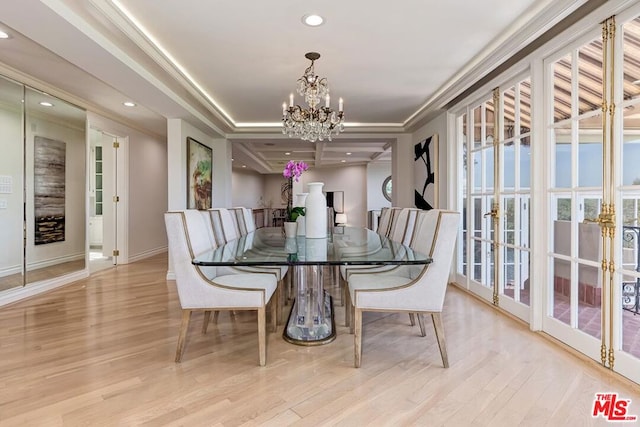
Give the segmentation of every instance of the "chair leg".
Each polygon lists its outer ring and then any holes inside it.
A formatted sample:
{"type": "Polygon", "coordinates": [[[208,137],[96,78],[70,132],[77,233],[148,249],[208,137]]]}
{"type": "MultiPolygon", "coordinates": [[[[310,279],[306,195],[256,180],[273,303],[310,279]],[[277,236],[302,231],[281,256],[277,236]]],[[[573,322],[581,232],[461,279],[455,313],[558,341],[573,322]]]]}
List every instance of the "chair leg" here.
{"type": "Polygon", "coordinates": [[[275,310],[276,324],[283,324],[283,314],[282,312],[284,308],[284,292],[283,287],[285,286],[284,279],[281,279],[278,283],[275,293],[272,297],[272,299],[275,303],[275,310]]]}
{"type": "MultiPolygon", "coordinates": [[[[345,302],[345,326],[350,327],[352,321],[351,316],[351,306],[352,306],[349,292],[348,291],[344,294],[345,302]]],[[[346,287],[346,282],[345,285],[346,287]]]]}
{"type": "Polygon", "coordinates": [[[350,333],[353,334],[354,334],[355,313],[355,307],[352,302],[349,307],[350,315],[350,333]]]}
{"type": "Polygon", "coordinates": [[[276,332],[277,328],[277,323],[278,315],[281,311],[278,302],[279,302],[275,295],[273,295],[269,303],[270,311],[270,331],[272,332],[276,332]]]}
{"type": "Polygon", "coordinates": [[[341,306],[345,306],[345,297],[344,286],[345,284],[341,277],[340,272],[340,267],[341,266],[337,265],[333,267],[334,284],[338,286],[338,291],[340,294],[340,304],[341,306]]]}
{"type": "Polygon", "coordinates": [[[219,315],[220,313],[219,311],[215,311],[213,315],[214,316],[213,318],[213,322],[216,323],[218,322],[219,315]]]}
{"type": "Polygon", "coordinates": [[[355,308],[354,316],[354,320],[353,322],[355,327],[354,340],[355,363],[354,364],[356,368],[360,368],[361,364],[362,350],[362,310],[355,308]]]}
{"type": "Polygon", "coordinates": [[[447,368],[449,367],[448,356],[447,357],[446,345],[443,326],[441,318],[440,313],[432,313],[432,319],[435,331],[436,336],[440,351],[444,367],[447,368]]]}
{"type": "Polygon", "coordinates": [[[265,306],[258,308],[258,329],[259,351],[259,366],[266,366],[266,311],[265,306]]]}
{"type": "Polygon", "coordinates": [[[425,337],[426,335],[426,333],[424,321],[424,315],[421,313],[416,313],[417,315],[418,322],[420,329],[420,335],[421,337],[425,337]]]}
{"type": "Polygon", "coordinates": [[[182,310],[182,318],[177,346],[175,360],[176,363],[180,363],[183,355],[186,336],[191,315],[191,310],[182,310]]]}
{"type": "Polygon", "coordinates": [[[204,310],[204,317],[202,329],[202,333],[205,334],[206,334],[209,322],[210,322],[211,312],[210,310],[206,310],[205,312],[204,310]]]}
{"type": "Polygon", "coordinates": [[[409,317],[410,323],[411,326],[415,326],[415,317],[414,313],[409,313],[409,317]]]}

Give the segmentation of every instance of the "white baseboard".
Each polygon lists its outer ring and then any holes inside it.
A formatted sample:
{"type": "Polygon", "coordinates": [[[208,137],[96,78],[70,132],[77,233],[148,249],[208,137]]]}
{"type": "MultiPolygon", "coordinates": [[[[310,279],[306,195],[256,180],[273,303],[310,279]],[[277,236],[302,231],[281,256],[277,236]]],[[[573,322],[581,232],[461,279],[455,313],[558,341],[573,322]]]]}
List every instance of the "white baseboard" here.
{"type": "Polygon", "coordinates": [[[128,263],[130,263],[142,260],[159,254],[167,252],[168,248],[168,246],[164,246],[162,247],[156,248],[139,253],[135,255],[130,255],[128,259],[128,263]]]}
{"type": "Polygon", "coordinates": [[[22,272],[22,266],[20,265],[16,265],[18,266],[13,266],[2,269],[0,269],[0,277],[4,277],[9,276],[15,274],[21,274],[22,272]]]}
{"type": "Polygon", "coordinates": [[[0,306],[6,305],[32,296],[58,288],[89,276],[89,270],[87,269],[82,270],[51,279],[27,284],[26,286],[9,289],[0,293],[0,306]]]}
{"type": "Polygon", "coordinates": [[[79,253],[57,257],[51,258],[45,260],[33,262],[27,264],[27,271],[31,271],[47,267],[58,265],[63,263],[81,260],[87,259],[84,252],[79,253]]]}

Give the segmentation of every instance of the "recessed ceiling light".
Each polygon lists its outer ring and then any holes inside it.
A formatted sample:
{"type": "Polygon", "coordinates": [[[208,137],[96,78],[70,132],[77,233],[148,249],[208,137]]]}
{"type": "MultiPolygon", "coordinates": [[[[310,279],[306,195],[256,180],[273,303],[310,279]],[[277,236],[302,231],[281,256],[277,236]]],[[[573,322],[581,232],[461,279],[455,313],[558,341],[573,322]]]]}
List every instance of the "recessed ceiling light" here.
{"type": "Polygon", "coordinates": [[[322,25],[324,22],[324,18],[319,15],[315,14],[307,14],[302,17],[302,22],[306,25],[314,27],[322,25]]]}
{"type": "Polygon", "coordinates": [[[9,34],[5,32],[0,30],[0,39],[7,39],[9,38],[9,34]]]}
{"type": "Polygon", "coordinates": [[[291,156],[291,152],[285,152],[285,155],[289,156],[290,154],[291,156]]]}
{"type": "Polygon", "coordinates": [[[234,161],[233,157],[232,160],[231,158],[232,162],[234,161]]]}
{"type": "Polygon", "coordinates": [[[242,168],[246,168],[246,165],[242,165],[242,168]]]}
{"type": "Polygon", "coordinates": [[[341,160],[342,163],[346,162],[346,160],[342,159],[344,160],[341,160]]]}
{"type": "Polygon", "coordinates": [[[636,80],[635,80],[631,83],[635,85],[640,85],[640,79],[636,80]]]}
{"type": "Polygon", "coordinates": [[[134,107],[137,105],[133,102],[129,101],[125,102],[123,102],[123,105],[127,107],[134,107]]]}
{"type": "Polygon", "coordinates": [[[41,101],[43,102],[38,103],[42,106],[48,107],[52,107],[53,105],[52,103],[45,101],[41,101]]]}
{"type": "Polygon", "coordinates": [[[352,154],[351,152],[347,152],[346,155],[348,155],[348,156],[352,154]]]}

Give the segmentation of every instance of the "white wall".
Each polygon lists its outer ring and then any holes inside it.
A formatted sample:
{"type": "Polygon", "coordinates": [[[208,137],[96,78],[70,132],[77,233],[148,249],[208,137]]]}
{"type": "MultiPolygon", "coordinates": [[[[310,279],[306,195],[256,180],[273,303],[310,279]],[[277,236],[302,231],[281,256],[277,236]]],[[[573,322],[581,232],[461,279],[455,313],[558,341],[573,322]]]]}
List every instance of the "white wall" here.
{"type": "MultiPolygon", "coordinates": [[[[110,134],[121,136],[118,140],[121,144],[119,150],[126,150],[126,156],[121,156],[121,152],[118,153],[119,168],[126,168],[128,188],[122,190],[120,181],[118,193],[121,197],[121,206],[125,207],[126,222],[127,256],[129,261],[134,261],[159,252],[166,249],[167,243],[163,215],[167,208],[167,175],[167,141],[160,136],[150,135],[93,113],[88,114],[90,126],[110,134]]],[[[109,233],[108,225],[105,224],[105,233],[109,233]]],[[[109,151],[108,145],[102,150],[109,151]]],[[[111,142],[111,137],[105,139],[111,142]]]]}
{"type": "MultiPolygon", "coordinates": [[[[447,198],[447,189],[449,172],[447,169],[447,152],[446,147],[449,143],[449,139],[447,123],[447,112],[443,113],[413,133],[412,138],[413,144],[417,144],[433,134],[438,134],[438,156],[436,176],[437,196],[435,207],[440,208],[447,208],[451,207],[451,203],[447,198]]],[[[452,140],[451,143],[453,144],[456,142],[452,140]]]]}
{"type": "Polygon", "coordinates": [[[232,177],[232,205],[253,208],[262,208],[265,204],[264,192],[265,186],[263,176],[256,172],[237,170],[233,170],[232,177]]]}
{"type": "Polygon", "coordinates": [[[344,206],[348,221],[347,222],[348,226],[365,227],[367,223],[366,219],[367,211],[367,170],[366,166],[347,166],[343,167],[311,169],[303,173],[301,180],[305,193],[307,189],[306,183],[313,182],[324,182],[323,191],[344,191],[344,206]]]}
{"type": "MultiPolygon", "coordinates": [[[[262,175],[264,184],[264,202],[266,207],[281,208],[286,207],[286,202],[282,200],[281,193],[281,186],[285,179],[281,174],[265,174],[267,175],[262,175]]],[[[306,171],[303,175],[308,173],[310,171],[306,171]]]]}
{"type": "Polygon", "coordinates": [[[187,151],[186,138],[190,137],[213,149],[213,162],[212,207],[232,207],[232,193],[231,144],[228,140],[211,136],[206,134],[182,119],[167,119],[168,180],[168,210],[174,210],[185,209],[187,205],[187,151]]]}
{"type": "Polygon", "coordinates": [[[387,161],[370,162],[367,166],[367,210],[377,210],[383,207],[391,206],[391,203],[384,196],[382,190],[382,185],[384,181],[392,172],[391,163],[387,161]]]}

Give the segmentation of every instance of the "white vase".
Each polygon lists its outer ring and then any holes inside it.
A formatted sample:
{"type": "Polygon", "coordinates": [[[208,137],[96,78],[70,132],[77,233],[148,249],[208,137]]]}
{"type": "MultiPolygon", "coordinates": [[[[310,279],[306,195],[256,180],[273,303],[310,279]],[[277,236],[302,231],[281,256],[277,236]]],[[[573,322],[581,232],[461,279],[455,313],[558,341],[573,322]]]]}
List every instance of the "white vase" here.
{"type": "Polygon", "coordinates": [[[296,236],[297,223],[296,222],[292,222],[286,221],[288,222],[284,222],[285,239],[286,238],[295,238],[296,236]]]}
{"type": "MultiPolygon", "coordinates": [[[[297,235],[304,236],[306,235],[306,220],[305,216],[298,216],[296,221],[298,225],[297,230],[297,235]]],[[[293,204],[294,207],[305,207],[306,200],[308,193],[297,193],[295,201],[293,204]]]]}
{"type": "Polygon", "coordinates": [[[327,238],[327,209],[326,198],[322,192],[323,182],[313,182],[308,184],[309,192],[305,202],[305,216],[306,220],[305,229],[305,234],[306,238],[327,238]]]}

